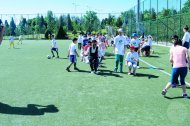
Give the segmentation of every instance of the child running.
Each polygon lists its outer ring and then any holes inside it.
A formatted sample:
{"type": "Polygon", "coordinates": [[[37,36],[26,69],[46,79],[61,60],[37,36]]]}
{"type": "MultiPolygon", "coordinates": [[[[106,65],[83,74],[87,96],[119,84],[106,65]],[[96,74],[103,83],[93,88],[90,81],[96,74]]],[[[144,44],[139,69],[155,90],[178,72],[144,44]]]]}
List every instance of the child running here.
{"type": "Polygon", "coordinates": [[[133,75],[135,76],[136,74],[137,63],[139,59],[139,56],[137,52],[135,52],[135,47],[133,46],[130,47],[130,53],[129,51],[126,57],[126,67],[127,65],[129,70],[128,75],[131,75],[132,74],[131,70],[132,71],[133,68],[133,75]]]}
{"type": "Polygon", "coordinates": [[[54,35],[52,35],[51,38],[52,38],[51,43],[52,43],[52,47],[51,51],[53,59],[55,57],[54,52],[55,51],[57,55],[57,58],[59,58],[58,48],[54,35]]]}
{"type": "Polygon", "coordinates": [[[68,54],[69,59],[70,57],[70,63],[71,61],[70,65],[65,69],[69,72],[71,72],[70,69],[70,68],[74,63],[74,70],[78,70],[79,72],[79,70],[76,65],[77,60],[76,56],[80,57],[79,56],[77,50],[77,45],[76,47],[77,42],[77,38],[75,38],[74,37],[73,42],[69,47],[68,54]]]}
{"type": "Polygon", "coordinates": [[[92,41],[92,46],[88,49],[89,59],[91,71],[92,74],[96,73],[94,74],[98,74],[97,70],[98,66],[98,50],[97,41],[95,40],[92,41]]]}
{"type": "Polygon", "coordinates": [[[22,44],[22,39],[23,41],[22,35],[19,36],[18,45],[21,44],[22,44]]]}
{"type": "Polygon", "coordinates": [[[11,50],[11,47],[15,48],[14,45],[14,36],[11,34],[9,38],[10,44],[9,50],[10,48],[11,50]]]}

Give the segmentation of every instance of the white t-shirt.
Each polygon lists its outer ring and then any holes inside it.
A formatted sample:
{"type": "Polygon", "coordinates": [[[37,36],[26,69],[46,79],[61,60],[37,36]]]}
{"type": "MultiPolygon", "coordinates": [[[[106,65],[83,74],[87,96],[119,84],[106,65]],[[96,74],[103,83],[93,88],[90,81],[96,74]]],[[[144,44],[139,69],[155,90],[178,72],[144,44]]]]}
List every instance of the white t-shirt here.
{"type": "Polygon", "coordinates": [[[83,36],[79,35],[78,39],[78,43],[83,43],[83,36]]]}
{"type": "Polygon", "coordinates": [[[115,50],[115,54],[124,55],[125,51],[124,49],[126,48],[124,48],[127,44],[126,38],[123,36],[117,35],[119,36],[116,36],[114,40],[115,50]]]}
{"type": "Polygon", "coordinates": [[[126,57],[126,61],[129,62],[135,63],[138,62],[134,60],[137,60],[139,59],[139,56],[137,52],[133,52],[132,54],[132,52],[128,52],[127,56],[126,57]]]}
{"type": "Polygon", "coordinates": [[[185,32],[185,33],[182,39],[183,45],[185,42],[189,42],[190,40],[190,33],[189,32],[185,32]]]}
{"type": "Polygon", "coordinates": [[[77,49],[76,44],[72,43],[69,48],[70,52],[70,55],[76,55],[75,50],[77,49]]]}
{"type": "Polygon", "coordinates": [[[135,38],[131,39],[130,45],[136,47],[134,48],[139,48],[140,40],[138,39],[133,39],[135,38]]]}
{"type": "Polygon", "coordinates": [[[10,42],[14,42],[14,37],[12,36],[9,37],[10,42]]]}
{"type": "Polygon", "coordinates": [[[55,40],[56,39],[52,39],[51,41],[52,45],[52,48],[58,48],[57,44],[55,40]]]}
{"type": "Polygon", "coordinates": [[[22,40],[22,35],[20,35],[19,38],[19,40],[22,40]]]}

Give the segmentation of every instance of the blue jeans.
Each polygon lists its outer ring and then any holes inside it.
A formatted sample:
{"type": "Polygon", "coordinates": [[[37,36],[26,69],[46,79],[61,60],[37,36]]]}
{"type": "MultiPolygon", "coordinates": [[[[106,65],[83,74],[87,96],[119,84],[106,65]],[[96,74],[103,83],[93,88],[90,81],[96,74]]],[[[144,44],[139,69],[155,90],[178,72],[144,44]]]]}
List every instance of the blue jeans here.
{"type": "Polygon", "coordinates": [[[173,68],[172,71],[171,80],[171,84],[176,85],[174,84],[179,84],[178,78],[180,75],[180,81],[181,85],[185,85],[185,78],[188,72],[188,68],[186,67],[182,67],[180,68],[173,68]]]}

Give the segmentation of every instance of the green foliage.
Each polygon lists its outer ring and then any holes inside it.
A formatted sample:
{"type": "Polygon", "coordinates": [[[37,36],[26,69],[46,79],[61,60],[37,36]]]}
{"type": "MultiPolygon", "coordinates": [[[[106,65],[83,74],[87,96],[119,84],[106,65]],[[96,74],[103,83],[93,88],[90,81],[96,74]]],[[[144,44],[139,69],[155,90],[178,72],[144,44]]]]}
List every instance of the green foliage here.
{"type": "Polygon", "coordinates": [[[15,31],[16,27],[16,25],[14,21],[13,17],[11,18],[10,27],[10,32],[12,35],[16,35],[15,31]]]}
{"type": "Polygon", "coordinates": [[[68,39],[67,33],[66,32],[63,28],[63,27],[60,26],[58,32],[56,36],[57,39],[68,39]]]}
{"type": "Polygon", "coordinates": [[[56,24],[55,26],[56,22],[52,11],[48,11],[47,14],[46,20],[47,24],[47,28],[49,32],[54,33],[55,31],[56,24]]]}
{"type": "Polygon", "coordinates": [[[122,27],[123,23],[123,22],[121,17],[118,17],[116,22],[116,26],[120,28],[122,27]]]}
{"type": "Polygon", "coordinates": [[[93,11],[87,11],[85,17],[84,15],[84,20],[85,30],[89,32],[95,31],[99,31],[98,30],[100,27],[100,22],[97,16],[97,13],[93,11]]]}
{"type": "Polygon", "coordinates": [[[7,20],[5,20],[5,30],[4,34],[5,36],[9,36],[10,35],[10,31],[9,24],[7,20]]]}
{"type": "Polygon", "coordinates": [[[71,22],[70,14],[68,14],[67,17],[67,27],[68,31],[73,31],[72,20],[71,22]]]}

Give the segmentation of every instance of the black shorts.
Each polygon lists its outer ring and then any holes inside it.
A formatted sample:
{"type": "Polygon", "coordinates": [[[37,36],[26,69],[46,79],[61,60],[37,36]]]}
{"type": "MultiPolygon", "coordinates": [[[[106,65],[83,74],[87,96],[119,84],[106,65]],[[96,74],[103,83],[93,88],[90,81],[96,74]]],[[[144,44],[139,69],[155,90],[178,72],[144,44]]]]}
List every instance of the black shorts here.
{"type": "Polygon", "coordinates": [[[53,48],[50,50],[54,51],[58,51],[58,48],[53,48]]]}
{"type": "Polygon", "coordinates": [[[139,49],[140,48],[135,48],[135,52],[137,52],[139,49]]]}
{"type": "Polygon", "coordinates": [[[150,46],[146,46],[142,48],[142,51],[146,51],[146,52],[150,51],[150,46]]]}

